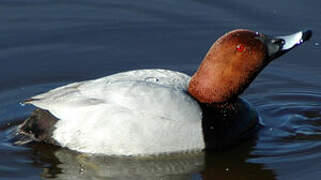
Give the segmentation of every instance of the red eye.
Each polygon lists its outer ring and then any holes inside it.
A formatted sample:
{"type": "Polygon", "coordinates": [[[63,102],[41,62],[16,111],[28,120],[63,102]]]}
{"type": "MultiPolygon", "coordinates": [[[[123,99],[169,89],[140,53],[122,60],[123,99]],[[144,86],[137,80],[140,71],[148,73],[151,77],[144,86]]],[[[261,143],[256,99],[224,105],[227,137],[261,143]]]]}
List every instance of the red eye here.
{"type": "Polygon", "coordinates": [[[236,49],[238,52],[242,52],[246,49],[245,48],[243,45],[239,44],[240,45],[237,45],[236,49]]]}

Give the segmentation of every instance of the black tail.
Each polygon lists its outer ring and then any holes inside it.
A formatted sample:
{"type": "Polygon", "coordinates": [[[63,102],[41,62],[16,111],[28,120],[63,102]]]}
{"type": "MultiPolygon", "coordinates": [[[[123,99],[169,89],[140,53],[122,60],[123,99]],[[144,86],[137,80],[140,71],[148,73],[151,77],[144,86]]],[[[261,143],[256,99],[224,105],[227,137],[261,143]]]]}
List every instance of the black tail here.
{"type": "Polygon", "coordinates": [[[37,142],[45,142],[53,144],[56,144],[52,137],[52,134],[55,127],[54,127],[58,119],[49,112],[49,111],[41,109],[36,109],[31,113],[30,117],[25,120],[18,128],[17,133],[18,136],[20,136],[18,141],[14,143],[17,144],[21,145],[36,141],[37,142]]]}

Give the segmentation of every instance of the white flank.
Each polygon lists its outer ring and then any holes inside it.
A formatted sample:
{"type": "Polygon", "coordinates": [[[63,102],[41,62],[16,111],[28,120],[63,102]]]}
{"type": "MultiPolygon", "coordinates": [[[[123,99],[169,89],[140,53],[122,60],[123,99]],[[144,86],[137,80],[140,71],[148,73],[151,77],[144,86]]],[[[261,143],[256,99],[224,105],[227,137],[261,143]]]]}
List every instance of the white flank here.
{"type": "Polygon", "coordinates": [[[67,85],[33,97],[34,101],[28,102],[38,107],[48,110],[59,119],[52,137],[63,146],[78,151],[90,153],[97,153],[111,155],[145,155],[183,151],[200,150],[205,147],[203,138],[201,121],[202,117],[201,109],[198,103],[186,93],[188,84],[190,77],[181,73],[167,70],[154,69],[150,70],[139,70],[120,73],[94,80],[79,82],[67,85]]]}

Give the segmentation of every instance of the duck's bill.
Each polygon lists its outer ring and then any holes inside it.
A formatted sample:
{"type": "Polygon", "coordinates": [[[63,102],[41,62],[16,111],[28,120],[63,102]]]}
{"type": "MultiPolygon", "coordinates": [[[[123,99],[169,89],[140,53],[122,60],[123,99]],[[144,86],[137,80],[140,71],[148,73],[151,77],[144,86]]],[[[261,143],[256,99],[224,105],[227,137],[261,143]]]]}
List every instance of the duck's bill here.
{"type": "Polygon", "coordinates": [[[270,37],[266,36],[265,42],[267,46],[268,51],[268,55],[270,58],[272,60],[280,56],[297,46],[305,42],[305,41],[309,40],[312,35],[312,31],[311,30],[307,30],[305,31],[301,31],[290,35],[282,36],[270,37]]]}
{"type": "Polygon", "coordinates": [[[285,51],[293,48],[298,45],[299,45],[308,40],[309,40],[312,34],[312,31],[310,30],[306,30],[308,31],[301,31],[290,35],[284,36],[278,36],[275,38],[283,39],[284,41],[284,43],[281,50],[285,51]]]}

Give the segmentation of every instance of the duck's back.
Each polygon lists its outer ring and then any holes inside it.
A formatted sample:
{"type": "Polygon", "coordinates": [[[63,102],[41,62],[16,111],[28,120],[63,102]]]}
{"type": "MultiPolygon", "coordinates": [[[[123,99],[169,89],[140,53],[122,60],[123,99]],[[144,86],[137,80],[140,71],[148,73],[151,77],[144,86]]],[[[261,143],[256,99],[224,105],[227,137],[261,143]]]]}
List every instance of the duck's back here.
{"type": "Polygon", "coordinates": [[[121,73],[94,80],[79,82],[67,85],[36,96],[27,102],[48,111],[60,120],[55,125],[53,133],[53,138],[62,146],[83,152],[98,153],[120,155],[151,154],[192,150],[200,150],[204,148],[204,143],[202,131],[202,112],[200,106],[191,96],[187,94],[187,88],[190,77],[184,74],[172,71],[171,70],[140,70],[121,73]]]}

